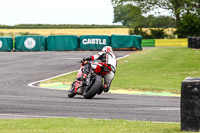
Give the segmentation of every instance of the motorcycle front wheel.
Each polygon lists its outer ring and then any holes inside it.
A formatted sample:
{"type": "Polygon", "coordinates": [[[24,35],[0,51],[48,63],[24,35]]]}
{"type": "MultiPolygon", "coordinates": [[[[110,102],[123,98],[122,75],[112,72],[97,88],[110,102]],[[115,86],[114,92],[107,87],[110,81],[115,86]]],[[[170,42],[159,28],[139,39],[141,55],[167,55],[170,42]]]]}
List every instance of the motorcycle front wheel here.
{"type": "Polygon", "coordinates": [[[68,91],[68,96],[69,98],[73,98],[76,94],[74,91],[75,87],[75,80],[72,85],[71,86],[71,87],[68,91]]]}
{"type": "Polygon", "coordinates": [[[101,76],[96,75],[95,81],[93,81],[93,85],[92,85],[90,89],[89,87],[89,89],[86,93],[84,90],[83,97],[86,99],[92,99],[99,91],[102,87],[103,80],[101,76]]]}

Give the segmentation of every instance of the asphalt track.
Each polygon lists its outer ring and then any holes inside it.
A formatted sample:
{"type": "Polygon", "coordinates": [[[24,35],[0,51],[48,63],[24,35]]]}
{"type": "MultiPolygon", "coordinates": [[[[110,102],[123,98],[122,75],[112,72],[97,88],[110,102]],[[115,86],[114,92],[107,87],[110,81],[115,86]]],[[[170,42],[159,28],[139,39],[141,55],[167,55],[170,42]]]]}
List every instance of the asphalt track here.
{"type": "MultiPolygon", "coordinates": [[[[73,52],[68,52],[1,52],[0,55],[0,119],[15,118],[32,118],[61,117],[91,118],[110,119],[116,119],[139,120],[162,122],[180,122],[180,97],[168,97],[154,96],[136,95],[114,94],[106,93],[95,96],[95,98],[90,100],[84,99],[80,96],[76,96],[75,98],[67,98],[67,92],[63,90],[54,90],[38,88],[29,87],[28,84],[33,82],[51,77],[64,73],[76,70],[80,67],[77,62],[83,57],[96,53],[95,51],[89,51],[73,52]]],[[[118,51],[114,53],[119,57],[121,57],[131,52],[118,51]]]]}

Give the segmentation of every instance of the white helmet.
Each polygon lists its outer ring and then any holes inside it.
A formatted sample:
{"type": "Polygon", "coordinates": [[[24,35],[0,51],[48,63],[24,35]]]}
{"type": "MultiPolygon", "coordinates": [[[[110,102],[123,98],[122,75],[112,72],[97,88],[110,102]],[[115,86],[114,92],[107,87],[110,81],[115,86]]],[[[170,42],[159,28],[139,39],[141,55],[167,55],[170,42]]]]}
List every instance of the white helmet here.
{"type": "Polygon", "coordinates": [[[108,46],[104,46],[106,47],[103,47],[102,52],[113,52],[113,51],[112,47],[108,46]]]}

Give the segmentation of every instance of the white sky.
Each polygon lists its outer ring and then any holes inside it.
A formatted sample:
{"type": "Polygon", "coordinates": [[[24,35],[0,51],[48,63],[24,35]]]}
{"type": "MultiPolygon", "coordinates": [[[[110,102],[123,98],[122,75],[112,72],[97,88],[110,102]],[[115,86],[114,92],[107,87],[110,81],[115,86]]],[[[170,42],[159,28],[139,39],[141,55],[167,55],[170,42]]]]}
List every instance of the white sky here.
{"type": "Polygon", "coordinates": [[[0,0],[0,23],[1,25],[6,24],[4,25],[26,24],[105,24],[112,25],[113,17],[114,17],[113,8],[111,2],[111,0],[0,0]]]}

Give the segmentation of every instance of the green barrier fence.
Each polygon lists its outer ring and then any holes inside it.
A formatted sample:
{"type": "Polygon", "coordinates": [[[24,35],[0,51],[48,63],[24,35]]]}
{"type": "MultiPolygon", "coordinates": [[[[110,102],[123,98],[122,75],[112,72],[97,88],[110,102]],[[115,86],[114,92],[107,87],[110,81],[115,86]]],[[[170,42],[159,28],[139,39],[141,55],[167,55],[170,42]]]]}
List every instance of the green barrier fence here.
{"type": "MultiPolygon", "coordinates": [[[[53,51],[66,51],[79,50],[77,49],[84,50],[100,50],[105,46],[111,46],[116,49],[127,48],[133,48],[142,49],[142,46],[154,46],[155,44],[155,39],[145,40],[142,41],[142,37],[138,35],[112,35],[111,37],[107,35],[83,35],[79,37],[75,35],[57,35],[45,37],[46,36],[33,35],[29,35],[27,36],[16,36],[14,42],[14,46],[16,51],[46,51],[44,50],[53,51]]],[[[1,40],[0,45],[0,51],[10,51],[13,49],[13,45],[10,45],[13,41],[12,37],[8,37],[6,40],[4,36],[3,39],[8,41],[10,43],[8,44],[7,44],[1,40]]]]}
{"type": "Polygon", "coordinates": [[[155,39],[143,39],[142,42],[142,47],[155,47],[155,39]]]}
{"type": "Polygon", "coordinates": [[[11,37],[0,37],[0,53],[1,51],[8,52],[13,50],[13,38],[11,37]]]}
{"type": "Polygon", "coordinates": [[[83,50],[100,50],[105,46],[109,46],[110,44],[110,37],[107,35],[83,35],[79,37],[80,49],[83,50]]]}
{"type": "Polygon", "coordinates": [[[47,39],[47,50],[50,51],[66,51],[77,50],[78,48],[78,36],[74,35],[56,35],[52,36],[48,36],[47,39]]]}
{"type": "Polygon", "coordinates": [[[18,51],[45,51],[46,49],[46,37],[44,36],[16,36],[15,39],[15,50],[18,51]]]}
{"type": "Polygon", "coordinates": [[[111,46],[114,48],[130,48],[134,47],[135,48],[142,49],[141,43],[142,41],[142,36],[136,35],[111,35],[111,46]]]}

